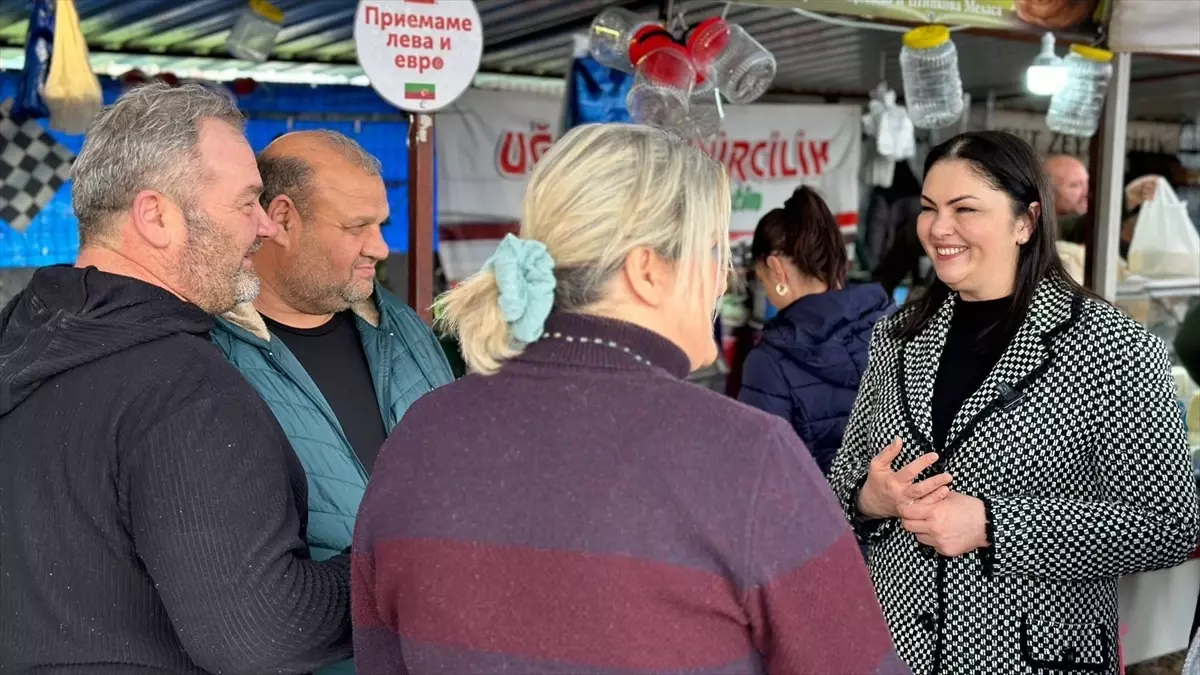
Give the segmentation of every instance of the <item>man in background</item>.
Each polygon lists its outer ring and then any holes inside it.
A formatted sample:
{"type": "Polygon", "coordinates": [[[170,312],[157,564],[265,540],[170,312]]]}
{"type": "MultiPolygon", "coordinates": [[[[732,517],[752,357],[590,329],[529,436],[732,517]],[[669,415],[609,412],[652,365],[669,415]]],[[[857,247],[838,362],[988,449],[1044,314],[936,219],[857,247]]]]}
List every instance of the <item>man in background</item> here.
{"type": "MultiPolygon", "coordinates": [[[[285,135],[272,142],[257,158],[264,185],[261,203],[275,228],[253,257],[263,288],[254,304],[244,303],[220,319],[212,338],[268,404],[288,436],[307,473],[310,486],[308,544],[315,560],[335,556],[350,546],[358,507],[384,440],[416,398],[454,379],[440,344],[416,313],[375,281],[375,266],[389,254],[380,229],[390,213],[379,161],[350,138],[331,131],[304,131],[285,135]]],[[[349,662],[322,673],[352,672],[349,662]]]]}
{"type": "Polygon", "coordinates": [[[1089,173],[1082,161],[1070,155],[1053,155],[1045,160],[1044,166],[1054,189],[1055,209],[1059,225],[1059,240],[1080,244],[1084,243],[1084,231],[1082,225],[1082,219],[1088,212],[1089,182],[1089,173]]]}
{"type": "Polygon", "coordinates": [[[276,229],[257,201],[263,186],[238,111],[223,97],[197,86],[148,85],[128,92],[94,119],[74,166],[73,201],[79,219],[80,250],[76,266],[43,268],[0,314],[0,662],[9,672],[122,674],[131,672],[247,674],[306,672],[350,655],[348,556],[313,562],[304,543],[307,493],[303,470],[268,407],[208,339],[212,316],[254,298],[259,286],[249,254],[276,229]]]}

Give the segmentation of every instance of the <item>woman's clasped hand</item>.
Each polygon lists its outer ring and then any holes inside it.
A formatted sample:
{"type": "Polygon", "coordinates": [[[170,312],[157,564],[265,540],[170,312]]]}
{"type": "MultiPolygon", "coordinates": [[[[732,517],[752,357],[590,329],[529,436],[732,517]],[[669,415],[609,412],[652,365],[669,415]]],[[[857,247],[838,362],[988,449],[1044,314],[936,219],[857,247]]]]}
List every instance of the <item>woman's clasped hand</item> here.
{"type": "Polygon", "coordinates": [[[986,529],[986,512],[983,501],[977,498],[948,490],[946,495],[934,503],[923,500],[900,506],[900,518],[904,529],[915,535],[917,541],[933,548],[942,556],[955,557],[989,546],[986,529]]]}
{"type": "Polygon", "coordinates": [[[903,448],[903,439],[896,439],[871,461],[866,482],[859,494],[858,511],[865,519],[899,518],[904,529],[912,533],[919,542],[935,549],[941,555],[955,557],[989,545],[986,530],[986,513],[982,500],[951,491],[952,476],[948,473],[942,473],[918,482],[917,477],[940,459],[937,453],[926,453],[897,471],[891,467],[903,448]]]}

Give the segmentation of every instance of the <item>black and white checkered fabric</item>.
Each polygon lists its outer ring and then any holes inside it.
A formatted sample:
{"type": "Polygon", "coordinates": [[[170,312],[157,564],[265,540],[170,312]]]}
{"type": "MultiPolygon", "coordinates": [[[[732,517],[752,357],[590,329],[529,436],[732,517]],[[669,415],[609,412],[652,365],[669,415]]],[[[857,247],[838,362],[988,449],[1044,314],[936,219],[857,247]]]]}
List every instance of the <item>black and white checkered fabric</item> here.
{"type": "Polygon", "coordinates": [[[9,115],[10,101],[0,106],[0,219],[17,231],[25,231],[33,219],[70,177],[73,154],[51,136],[33,119],[18,123],[9,115]]]}
{"type": "MultiPolygon", "coordinates": [[[[955,490],[985,500],[992,524],[993,547],[948,559],[923,546],[895,520],[854,524],[859,535],[870,543],[869,567],[899,652],[917,675],[1014,675],[1053,672],[1117,673],[1117,579],[1121,575],[1180,564],[1195,546],[1200,525],[1197,492],[1164,344],[1118,310],[1101,302],[1077,296],[1063,284],[1052,280],[1041,283],[1028,318],[981,388],[966,401],[953,422],[938,464],[921,477],[949,470],[955,490]],[[1006,410],[997,387],[1006,383],[1024,396],[1006,410]]],[[[923,333],[905,345],[889,335],[895,316],[877,324],[872,341],[869,366],[831,480],[847,512],[873,456],[898,436],[905,441],[896,469],[932,450],[931,403],[938,366],[956,299],[953,294],[923,333]]]]}

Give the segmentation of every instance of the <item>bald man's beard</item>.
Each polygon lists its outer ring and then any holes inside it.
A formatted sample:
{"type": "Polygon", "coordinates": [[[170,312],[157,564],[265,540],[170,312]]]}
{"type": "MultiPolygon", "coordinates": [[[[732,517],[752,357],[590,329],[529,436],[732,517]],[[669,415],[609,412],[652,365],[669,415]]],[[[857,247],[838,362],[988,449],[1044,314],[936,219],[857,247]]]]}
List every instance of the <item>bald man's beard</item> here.
{"type": "Polygon", "coordinates": [[[244,256],[260,248],[261,240],[256,240],[249,250],[242,250],[226,235],[221,232],[217,225],[197,208],[188,208],[184,214],[189,239],[181,252],[178,271],[181,285],[188,293],[188,299],[206,312],[213,315],[223,314],[240,304],[253,301],[259,293],[260,281],[254,270],[243,265],[244,256]]]}
{"type": "MultiPolygon", "coordinates": [[[[293,309],[311,315],[331,314],[346,310],[355,304],[369,299],[374,293],[374,280],[357,278],[353,267],[345,270],[334,269],[322,251],[311,230],[302,231],[298,255],[280,266],[277,272],[276,285],[272,286],[293,309]]],[[[361,258],[355,261],[355,266],[376,263],[373,259],[361,258]]]]}

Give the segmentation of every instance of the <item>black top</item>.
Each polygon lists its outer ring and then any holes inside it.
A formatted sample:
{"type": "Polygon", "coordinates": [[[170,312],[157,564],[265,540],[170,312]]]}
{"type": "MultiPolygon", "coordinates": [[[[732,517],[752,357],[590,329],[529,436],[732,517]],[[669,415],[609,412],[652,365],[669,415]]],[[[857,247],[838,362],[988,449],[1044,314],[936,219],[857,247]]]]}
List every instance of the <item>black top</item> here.
{"type": "Polygon", "coordinates": [[[305,542],[307,491],[305,473],[269,408],[207,336],[214,323],[204,312],[157,287],[93,269],[54,267],[39,270],[26,288],[0,314],[0,603],[0,671],[18,673],[123,675],[131,672],[176,674],[306,672],[349,656],[349,556],[314,563],[305,542]]]}
{"type": "Polygon", "coordinates": [[[292,328],[264,316],[267,326],[290,350],[305,369],[332,409],[354,451],[367,472],[371,472],[387,433],[381,414],[373,380],[353,314],[349,309],[335,314],[326,324],[310,329],[292,328]]]}
{"type": "Polygon", "coordinates": [[[938,369],[932,401],[932,430],[935,447],[942,450],[954,418],[966,400],[980,388],[1002,355],[1012,337],[1003,333],[999,324],[1005,315],[1011,302],[1011,297],[985,301],[967,302],[960,297],[955,303],[953,316],[938,369]]]}

